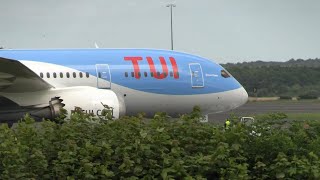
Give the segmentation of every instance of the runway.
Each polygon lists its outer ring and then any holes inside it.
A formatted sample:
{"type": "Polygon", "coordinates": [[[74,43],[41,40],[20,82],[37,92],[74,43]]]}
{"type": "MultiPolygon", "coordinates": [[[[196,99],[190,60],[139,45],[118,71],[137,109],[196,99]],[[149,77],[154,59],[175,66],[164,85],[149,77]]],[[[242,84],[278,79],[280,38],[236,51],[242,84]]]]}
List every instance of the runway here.
{"type": "Polygon", "coordinates": [[[320,113],[320,101],[310,101],[304,100],[302,101],[282,101],[260,102],[249,102],[246,104],[232,111],[222,113],[214,114],[210,114],[209,117],[209,122],[216,123],[222,123],[224,122],[226,118],[230,117],[230,114],[234,114],[238,116],[253,116],[253,115],[269,113],[273,112],[294,113],[320,113]]]}

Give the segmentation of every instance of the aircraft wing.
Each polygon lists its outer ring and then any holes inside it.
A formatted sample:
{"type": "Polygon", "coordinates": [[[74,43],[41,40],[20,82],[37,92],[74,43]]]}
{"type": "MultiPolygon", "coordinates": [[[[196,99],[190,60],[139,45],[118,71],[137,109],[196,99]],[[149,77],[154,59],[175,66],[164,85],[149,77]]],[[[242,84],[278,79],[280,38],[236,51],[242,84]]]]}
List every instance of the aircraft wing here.
{"type": "Polygon", "coordinates": [[[4,58],[0,57],[0,92],[15,93],[30,92],[43,90],[48,89],[53,87],[49,84],[41,78],[35,73],[27,67],[20,62],[16,60],[4,58]]]}

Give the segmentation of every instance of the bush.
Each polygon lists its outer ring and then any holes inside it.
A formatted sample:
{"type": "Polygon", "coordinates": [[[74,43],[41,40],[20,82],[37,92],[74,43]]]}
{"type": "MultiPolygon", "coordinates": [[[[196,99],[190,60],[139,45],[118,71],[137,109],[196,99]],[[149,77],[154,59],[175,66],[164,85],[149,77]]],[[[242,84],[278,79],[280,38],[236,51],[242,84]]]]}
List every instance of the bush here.
{"type": "Polygon", "coordinates": [[[318,97],[318,91],[310,90],[311,91],[307,91],[307,92],[303,94],[298,97],[300,99],[317,99],[318,97]]]}
{"type": "MultiPolygon", "coordinates": [[[[6,124],[0,125],[0,179],[121,179],[125,178],[136,179],[146,178],[169,179],[195,178],[200,179],[204,178],[213,179],[274,179],[278,178],[315,179],[320,179],[320,162],[319,158],[320,122],[294,122],[288,129],[274,128],[267,130],[265,124],[259,121],[251,126],[246,126],[235,121],[227,131],[222,126],[198,122],[200,118],[199,109],[195,108],[192,113],[184,115],[178,120],[173,120],[164,113],[157,113],[152,120],[147,120],[141,115],[134,117],[124,117],[118,120],[111,120],[107,113],[100,119],[96,119],[79,111],[74,112],[69,120],[62,123],[47,121],[36,123],[31,118],[27,117],[11,129],[6,124]]],[[[273,114],[266,117],[280,119],[285,116],[282,114],[273,114]]],[[[275,125],[278,121],[272,121],[275,125]]]]}
{"type": "Polygon", "coordinates": [[[280,99],[283,100],[291,100],[293,98],[290,96],[285,96],[284,95],[280,96],[280,99]]]}
{"type": "Polygon", "coordinates": [[[297,97],[300,99],[317,99],[318,97],[318,96],[310,94],[304,94],[297,97]]]}

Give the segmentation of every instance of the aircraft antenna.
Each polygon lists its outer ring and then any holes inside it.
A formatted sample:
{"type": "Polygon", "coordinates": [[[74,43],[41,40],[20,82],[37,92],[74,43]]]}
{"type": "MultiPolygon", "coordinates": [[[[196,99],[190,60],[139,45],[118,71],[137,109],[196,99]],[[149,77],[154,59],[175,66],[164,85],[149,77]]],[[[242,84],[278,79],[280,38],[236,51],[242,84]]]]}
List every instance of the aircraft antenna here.
{"type": "Polygon", "coordinates": [[[94,46],[95,44],[95,48],[99,49],[99,47],[97,43],[95,41],[94,46]]]}

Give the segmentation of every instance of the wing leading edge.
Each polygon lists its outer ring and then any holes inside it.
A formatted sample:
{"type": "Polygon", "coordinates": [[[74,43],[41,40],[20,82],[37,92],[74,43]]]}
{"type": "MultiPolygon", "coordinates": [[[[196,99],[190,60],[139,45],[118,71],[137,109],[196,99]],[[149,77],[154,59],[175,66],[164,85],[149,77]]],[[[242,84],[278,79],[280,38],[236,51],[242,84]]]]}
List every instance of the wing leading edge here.
{"type": "Polygon", "coordinates": [[[9,59],[0,57],[0,92],[15,93],[30,92],[43,90],[52,88],[52,85],[49,84],[41,78],[35,73],[27,67],[17,60],[9,59]]]}

